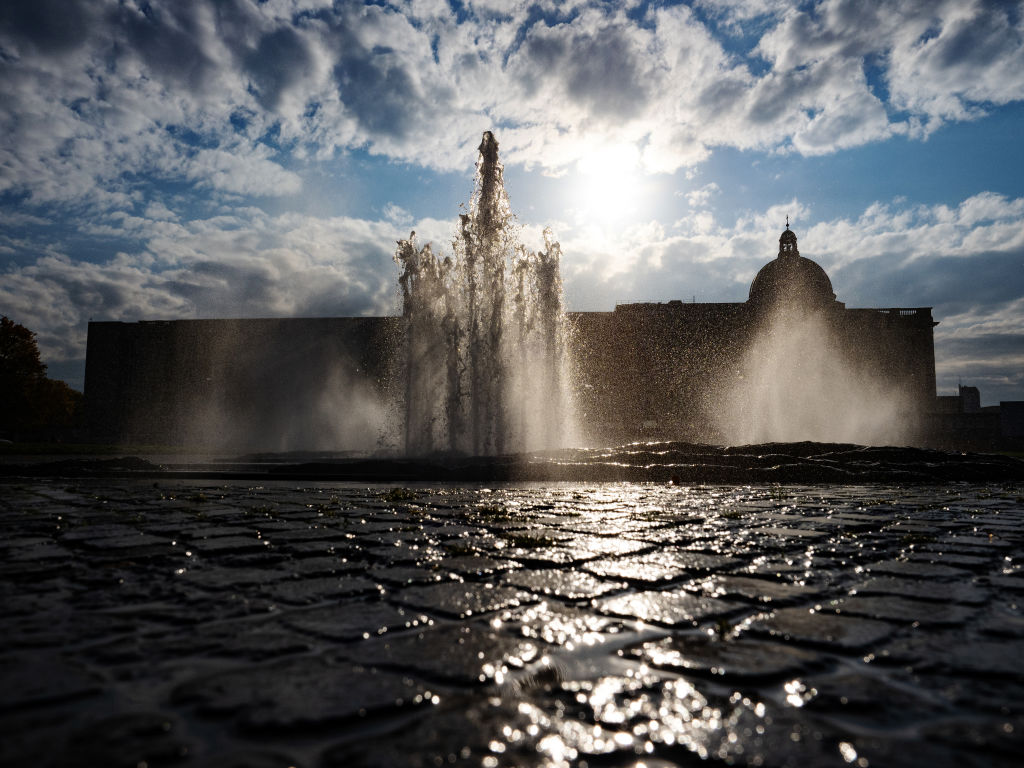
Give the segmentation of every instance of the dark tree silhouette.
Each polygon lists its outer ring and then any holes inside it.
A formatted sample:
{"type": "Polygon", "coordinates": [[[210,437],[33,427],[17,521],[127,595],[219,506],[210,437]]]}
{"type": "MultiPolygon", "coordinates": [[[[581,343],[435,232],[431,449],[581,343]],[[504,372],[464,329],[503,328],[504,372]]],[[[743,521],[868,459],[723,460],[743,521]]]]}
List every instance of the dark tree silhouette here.
{"type": "Polygon", "coordinates": [[[0,431],[16,437],[50,437],[60,431],[75,425],[81,410],[82,395],[61,381],[46,378],[47,367],[41,360],[34,332],[4,316],[0,320],[0,431]]]}

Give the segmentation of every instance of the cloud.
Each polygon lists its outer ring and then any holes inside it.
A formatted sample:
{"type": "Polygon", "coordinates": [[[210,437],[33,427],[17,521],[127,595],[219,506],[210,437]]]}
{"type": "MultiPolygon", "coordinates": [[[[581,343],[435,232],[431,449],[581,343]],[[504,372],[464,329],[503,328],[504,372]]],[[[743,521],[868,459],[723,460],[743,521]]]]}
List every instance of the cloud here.
{"type": "Polygon", "coordinates": [[[838,61],[856,67],[870,58],[882,64],[884,85],[889,90],[889,110],[909,112],[914,124],[921,124],[925,133],[933,130],[946,120],[970,119],[980,114],[987,104],[1002,104],[1024,98],[1024,44],[1019,13],[1012,19],[1008,3],[952,0],[924,3],[913,0],[888,0],[872,3],[854,3],[843,0],[826,0],[806,10],[787,13],[782,22],[763,36],[756,50],[773,64],[774,71],[793,71],[825,61],[838,61]]]}
{"type": "Polygon", "coordinates": [[[287,195],[297,193],[302,187],[301,177],[297,174],[286,170],[268,158],[269,150],[261,146],[252,147],[243,145],[228,149],[219,148],[199,150],[185,162],[185,178],[195,181],[198,187],[205,187],[247,195],[264,196],[287,195]]]}
{"type": "Polygon", "coordinates": [[[159,318],[378,315],[397,311],[396,272],[392,263],[392,243],[406,234],[389,223],[342,218],[317,219],[293,214],[270,217],[258,211],[245,216],[220,217],[174,224],[161,219],[134,218],[124,224],[146,240],[145,249],[136,253],[121,253],[99,264],[74,260],[64,255],[46,255],[27,265],[8,269],[0,282],[0,304],[11,317],[37,331],[45,360],[82,359],[88,320],[134,320],[159,318]]]}
{"type": "Polygon", "coordinates": [[[419,2],[383,4],[281,2],[254,4],[240,0],[147,3],[71,0],[56,4],[11,0],[0,13],[0,160],[5,168],[0,190],[29,195],[36,202],[73,200],[105,208],[126,206],[144,190],[148,175],[241,194],[295,195],[300,163],[328,160],[338,151],[356,149],[441,169],[466,168],[476,136],[486,127],[501,130],[506,161],[558,172],[575,164],[587,144],[631,142],[641,149],[647,170],[668,172],[701,162],[718,147],[777,149],[818,156],[902,133],[923,136],[945,121],[975,118],[990,106],[1024,98],[1024,49],[1020,18],[1001,3],[897,0],[866,4],[824,0],[797,11],[772,0],[702,0],[708,24],[683,5],[622,12],[603,4],[469,4],[458,14],[446,3],[419,2]],[[738,25],[758,41],[749,55],[727,51],[728,34],[738,25]],[[218,152],[249,158],[257,169],[238,184],[218,152]]]}

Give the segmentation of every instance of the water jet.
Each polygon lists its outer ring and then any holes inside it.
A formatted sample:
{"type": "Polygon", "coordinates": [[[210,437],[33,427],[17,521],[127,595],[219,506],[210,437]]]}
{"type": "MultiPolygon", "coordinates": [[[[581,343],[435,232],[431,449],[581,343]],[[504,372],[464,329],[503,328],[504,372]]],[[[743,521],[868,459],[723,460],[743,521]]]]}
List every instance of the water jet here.
{"type": "Polygon", "coordinates": [[[437,255],[429,244],[417,248],[414,233],[398,243],[395,258],[402,270],[399,280],[402,297],[404,409],[404,450],[409,456],[438,451],[491,455],[562,446],[571,434],[571,401],[568,379],[567,332],[559,267],[561,246],[546,229],[542,251],[529,251],[520,242],[520,231],[503,184],[503,168],[498,158],[498,142],[488,130],[480,143],[473,194],[468,211],[460,217],[451,255],[437,255]]]}

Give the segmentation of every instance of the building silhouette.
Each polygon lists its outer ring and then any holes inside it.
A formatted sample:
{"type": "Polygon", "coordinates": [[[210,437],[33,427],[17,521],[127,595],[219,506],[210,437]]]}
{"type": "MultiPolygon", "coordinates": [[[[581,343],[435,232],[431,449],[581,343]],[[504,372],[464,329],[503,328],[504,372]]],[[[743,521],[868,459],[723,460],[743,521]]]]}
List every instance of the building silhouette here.
{"type": "Polygon", "coordinates": [[[852,309],[836,299],[830,279],[819,264],[799,254],[796,234],[787,226],[780,236],[777,257],[763,266],[752,282],[746,303],[685,303],[680,301],[618,305],[612,313],[580,313],[576,315],[578,359],[584,361],[582,405],[609,435],[622,439],[634,434],[679,437],[686,440],[735,443],[738,435],[750,434],[751,440],[792,439],[848,440],[856,442],[919,442],[936,395],[933,331],[934,323],[930,307],[852,309]],[[897,431],[876,435],[853,424],[881,406],[901,425],[897,431]],[[813,411],[822,411],[819,428],[806,422],[813,411]],[[838,428],[840,415],[849,422],[849,429],[838,428]]]}
{"type": "MultiPolygon", "coordinates": [[[[787,226],[779,238],[779,252],[754,277],[747,301],[730,303],[638,303],[618,305],[612,312],[570,312],[576,407],[585,438],[595,442],[656,438],[725,443],[773,439],[840,439],[855,442],[924,443],[936,398],[932,308],[848,308],[837,299],[829,277],[817,263],[799,254],[797,235],[787,226]],[[855,423],[879,413],[900,429],[884,434],[855,429],[855,423]]],[[[256,450],[372,448],[380,435],[400,429],[396,365],[402,332],[401,317],[356,318],[189,320],[89,323],[85,393],[89,427],[93,440],[139,444],[218,446],[256,450]]]]}

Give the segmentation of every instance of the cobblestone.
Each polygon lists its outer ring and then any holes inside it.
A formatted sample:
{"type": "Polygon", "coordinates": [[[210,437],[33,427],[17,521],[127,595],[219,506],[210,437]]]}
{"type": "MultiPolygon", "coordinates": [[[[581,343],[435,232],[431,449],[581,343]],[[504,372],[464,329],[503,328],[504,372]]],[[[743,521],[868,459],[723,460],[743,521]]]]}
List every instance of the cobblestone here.
{"type": "Polygon", "coordinates": [[[1018,765],[1024,742],[1024,489],[1020,485],[691,487],[636,483],[378,486],[314,483],[229,484],[75,479],[0,482],[0,604],[5,622],[0,658],[0,764],[7,766],[304,766],[311,768],[370,765],[580,766],[689,765],[704,758],[729,764],[901,766],[1018,765]]]}

